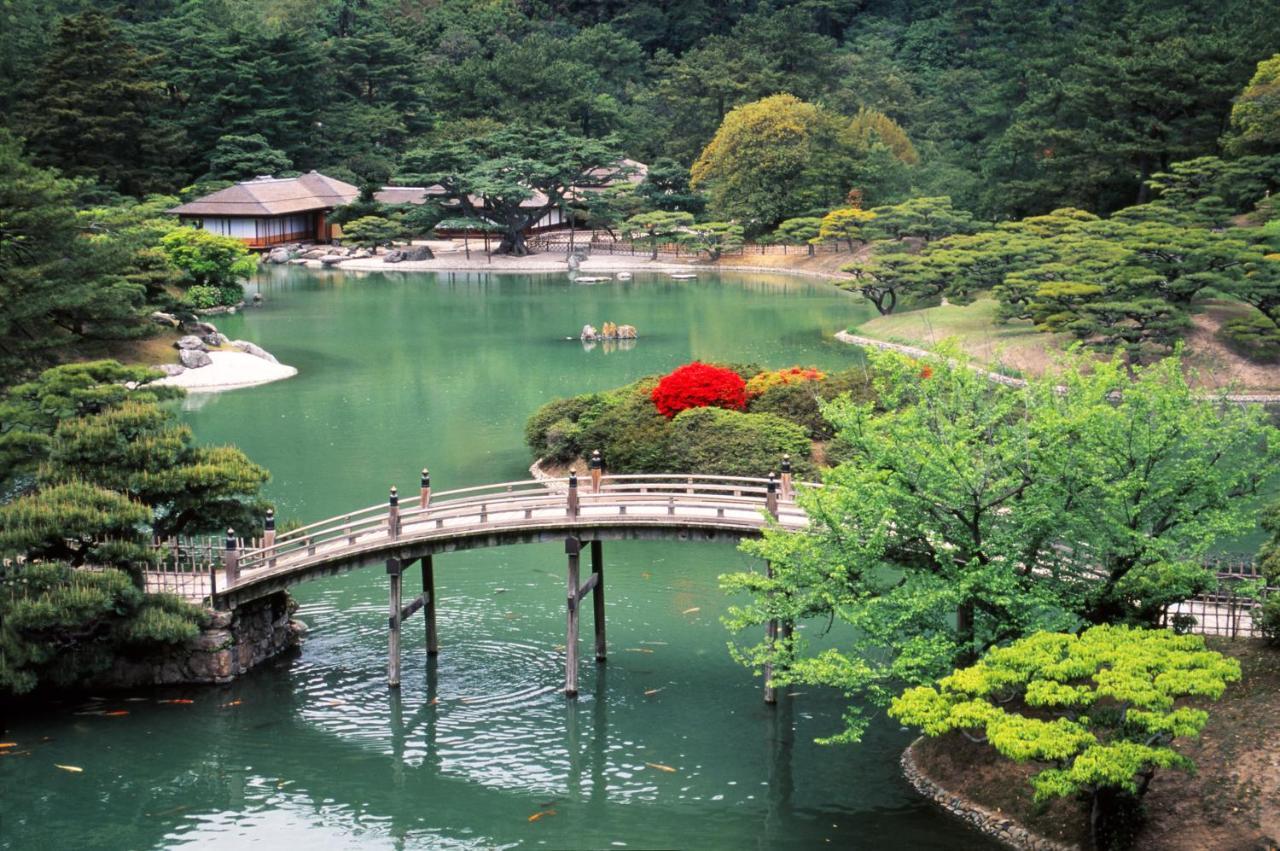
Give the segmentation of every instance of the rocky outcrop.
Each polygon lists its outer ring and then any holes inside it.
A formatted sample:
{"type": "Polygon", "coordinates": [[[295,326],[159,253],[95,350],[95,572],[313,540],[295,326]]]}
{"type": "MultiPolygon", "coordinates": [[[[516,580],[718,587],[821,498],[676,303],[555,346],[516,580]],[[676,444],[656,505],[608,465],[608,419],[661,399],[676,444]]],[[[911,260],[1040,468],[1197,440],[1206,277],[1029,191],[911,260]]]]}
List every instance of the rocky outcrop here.
{"type": "Polygon", "coordinates": [[[405,258],[403,250],[397,249],[392,249],[387,252],[383,259],[383,263],[389,263],[393,264],[402,262],[405,258]]]}
{"type": "Polygon", "coordinates": [[[246,603],[231,611],[209,611],[207,624],[197,637],[183,645],[140,658],[118,658],[109,673],[95,680],[92,687],[113,688],[196,683],[225,683],[297,645],[306,627],[291,618],[297,605],[285,591],[273,595],[246,603]]]}
{"type": "Polygon", "coordinates": [[[173,328],[179,327],[181,323],[179,319],[172,314],[160,311],[154,311],[149,316],[150,320],[158,324],[173,328]]]}
{"type": "Polygon", "coordinates": [[[401,249],[404,261],[411,262],[430,260],[434,259],[434,254],[430,247],[425,245],[408,245],[401,249]]]}
{"type": "Polygon", "coordinates": [[[286,264],[294,257],[293,253],[290,249],[283,247],[277,247],[270,250],[266,257],[267,261],[274,264],[286,264]]]}
{"type": "Polygon", "coordinates": [[[918,739],[902,753],[900,763],[904,776],[919,793],[935,802],[943,809],[982,832],[1011,847],[1025,851],[1080,851],[1077,846],[1061,843],[1035,833],[1004,814],[992,811],[968,799],[958,792],[947,790],[923,772],[916,763],[914,749],[922,740],[918,739]]]}
{"type": "Polygon", "coordinates": [[[181,350],[202,350],[206,344],[200,336],[189,334],[178,339],[174,345],[181,350]]]}
{"type": "Polygon", "coordinates": [[[636,327],[629,325],[617,325],[611,322],[605,322],[599,331],[593,326],[589,324],[585,325],[580,333],[580,339],[584,341],[629,340],[634,340],[638,338],[636,327]]]}
{"type": "Polygon", "coordinates": [[[186,371],[186,367],[180,364],[165,363],[158,365],[158,369],[166,375],[169,376],[179,375],[186,371]]]}
{"type": "Polygon", "coordinates": [[[182,366],[188,369],[194,369],[206,366],[212,363],[212,360],[206,351],[202,349],[183,348],[179,350],[179,356],[182,366]]]}

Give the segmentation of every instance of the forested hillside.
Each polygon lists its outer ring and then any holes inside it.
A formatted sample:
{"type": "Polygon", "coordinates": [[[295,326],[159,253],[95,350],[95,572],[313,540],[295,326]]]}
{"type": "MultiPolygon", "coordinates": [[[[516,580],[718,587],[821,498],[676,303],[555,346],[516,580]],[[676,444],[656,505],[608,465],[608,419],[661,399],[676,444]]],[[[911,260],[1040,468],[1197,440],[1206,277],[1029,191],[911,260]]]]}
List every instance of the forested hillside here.
{"type": "Polygon", "coordinates": [[[1280,18],[1268,4],[1242,0],[1155,2],[1151,0],[900,0],[553,2],[549,0],[141,0],[125,3],[18,0],[5,4],[0,36],[0,111],[8,128],[25,139],[37,163],[126,194],[174,191],[205,177],[239,177],[247,163],[271,172],[317,169],[350,179],[385,180],[400,171],[404,152],[518,120],[600,138],[615,134],[624,153],[649,164],[665,157],[691,167],[731,109],[784,91],[837,117],[881,113],[902,127],[919,157],[904,173],[896,159],[864,156],[858,181],[875,188],[870,203],[891,203],[913,195],[944,195],[982,219],[1014,218],[1072,205],[1102,213],[1146,200],[1146,179],[1177,161],[1249,146],[1249,134],[1231,126],[1232,101],[1280,45],[1280,18]]]}

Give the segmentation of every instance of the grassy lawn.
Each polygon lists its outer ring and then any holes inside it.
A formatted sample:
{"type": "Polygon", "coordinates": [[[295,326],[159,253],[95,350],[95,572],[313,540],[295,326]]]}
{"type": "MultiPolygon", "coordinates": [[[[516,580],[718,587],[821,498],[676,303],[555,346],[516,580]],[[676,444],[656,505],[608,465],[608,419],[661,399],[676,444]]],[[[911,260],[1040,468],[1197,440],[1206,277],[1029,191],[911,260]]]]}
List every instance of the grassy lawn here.
{"type": "Polygon", "coordinates": [[[1000,371],[1017,375],[1040,374],[1052,361],[1054,353],[1070,343],[1070,335],[1038,333],[1027,320],[1001,324],[996,321],[998,303],[985,297],[968,306],[946,305],[881,316],[849,330],[853,333],[875,339],[927,348],[932,348],[945,340],[953,340],[963,351],[982,363],[1000,367],[1000,371]]]}

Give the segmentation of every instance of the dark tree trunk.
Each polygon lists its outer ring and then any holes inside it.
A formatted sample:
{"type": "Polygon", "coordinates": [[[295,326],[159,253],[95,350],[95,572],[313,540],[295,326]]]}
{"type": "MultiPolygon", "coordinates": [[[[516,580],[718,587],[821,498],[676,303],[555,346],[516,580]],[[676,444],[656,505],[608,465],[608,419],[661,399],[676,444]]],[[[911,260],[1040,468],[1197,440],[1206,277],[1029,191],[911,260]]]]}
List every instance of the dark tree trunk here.
{"type": "Polygon", "coordinates": [[[523,231],[518,228],[509,228],[503,235],[502,241],[496,250],[496,253],[520,257],[527,256],[529,252],[523,231]]]}

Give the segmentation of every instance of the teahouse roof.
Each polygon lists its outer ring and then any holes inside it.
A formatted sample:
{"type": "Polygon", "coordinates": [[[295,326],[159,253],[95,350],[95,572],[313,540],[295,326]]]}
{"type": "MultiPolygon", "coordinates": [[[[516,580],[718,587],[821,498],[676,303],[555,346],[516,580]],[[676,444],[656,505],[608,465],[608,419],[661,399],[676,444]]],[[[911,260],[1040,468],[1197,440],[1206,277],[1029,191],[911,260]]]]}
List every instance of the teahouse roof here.
{"type": "Polygon", "coordinates": [[[333,208],[355,201],[359,193],[357,187],[313,171],[297,177],[287,178],[259,177],[249,181],[244,181],[227,188],[171,209],[167,212],[181,215],[240,216],[247,217],[269,215],[280,215],[333,208]]]}

